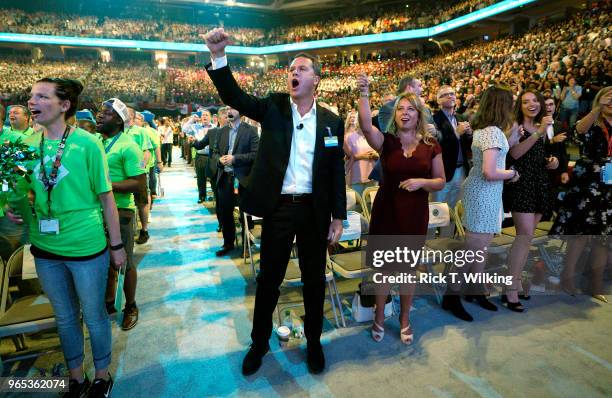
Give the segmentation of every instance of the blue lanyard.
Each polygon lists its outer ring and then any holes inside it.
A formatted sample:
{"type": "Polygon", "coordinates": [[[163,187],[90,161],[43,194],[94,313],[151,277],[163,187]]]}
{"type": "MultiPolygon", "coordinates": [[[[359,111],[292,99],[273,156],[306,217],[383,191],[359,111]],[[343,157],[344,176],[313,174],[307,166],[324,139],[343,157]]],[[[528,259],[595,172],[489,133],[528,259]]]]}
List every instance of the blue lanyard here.
{"type": "Polygon", "coordinates": [[[113,139],[110,144],[106,147],[105,148],[105,152],[107,155],[110,151],[112,147],[118,139],[122,133],[118,133],[113,139]]]}

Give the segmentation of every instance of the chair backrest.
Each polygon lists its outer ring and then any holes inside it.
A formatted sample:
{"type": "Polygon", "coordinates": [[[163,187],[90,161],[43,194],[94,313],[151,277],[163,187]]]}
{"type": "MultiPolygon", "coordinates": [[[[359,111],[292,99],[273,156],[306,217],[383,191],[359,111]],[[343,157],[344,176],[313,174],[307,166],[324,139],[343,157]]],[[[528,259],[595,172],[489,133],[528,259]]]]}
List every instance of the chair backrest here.
{"type": "Polygon", "coordinates": [[[24,246],[20,246],[22,247],[17,248],[13,254],[12,254],[7,263],[7,268],[9,277],[14,277],[19,275],[22,273],[23,261],[23,254],[24,246]]]}
{"type": "Polygon", "coordinates": [[[379,188],[378,186],[373,186],[375,187],[369,187],[364,190],[362,195],[362,199],[364,203],[365,210],[367,211],[367,218],[370,219],[371,217],[372,206],[377,192],[379,188]]]}
{"type": "Polygon", "coordinates": [[[0,293],[0,317],[4,315],[6,310],[8,298],[9,286],[9,281],[11,276],[17,275],[20,271],[22,265],[21,263],[23,256],[23,246],[19,248],[12,254],[3,270],[2,275],[0,293]]]}
{"type": "Polygon", "coordinates": [[[352,189],[347,187],[346,192],[347,204],[347,208],[346,206],[347,211],[354,211],[359,213],[363,215],[367,218],[368,211],[361,195],[352,189]]]}
{"type": "MultiPolygon", "coordinates": [[[[0,256],[0,301],[4,297],[5,285],[4,280],[6,265],[3,259],[0,256]]],[[[4,313],[4,309],[0,304],[0,318],[4,313]]],[[[7,290],[8,288],[8,282],[7,284],[7,290]]],[[[1,305],[1,301],[0,302],[1,305]]]]}
{"type": "Polygon", "coordinates": [[[465,237],[465,230],[462,224],[462,219],[464,212],[464,208],[461,200],[460,200],[456,203],[455,208],[455,223],[456,231],[457,235],[461,237],[465,237]]]}

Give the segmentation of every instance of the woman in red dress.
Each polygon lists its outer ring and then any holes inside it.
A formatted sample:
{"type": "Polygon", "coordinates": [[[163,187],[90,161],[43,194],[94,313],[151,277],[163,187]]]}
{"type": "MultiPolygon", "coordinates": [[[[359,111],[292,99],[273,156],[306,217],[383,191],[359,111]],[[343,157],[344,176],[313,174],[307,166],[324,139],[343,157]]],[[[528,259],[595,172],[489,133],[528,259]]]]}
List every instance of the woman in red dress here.
{"type": "MultiPolygon", "coordinates": [[[[357,80],[360,96],[358,104],[360,126],[369,145],[380,154],[384,178],[373,204],[369,235],[397,235],[410,236],[411,246],[415,240],[423,243],[413,245],[416,250],[423,246],[427,232],[429,215],[428,204],[429,193],[441,190],[446,182],[440,146],[426,129],[426,120],[422,100],[413,93],[406,93],[399,95],[394,106],[393,119],[385,134],[372,125],[369,99],[369,83],[366,75],[360,75],[357,80]]],[[[403,343],[410,344],[413,339],[413,334],[409,321],[409,313],[415,284],[409,284],[400,294],[400,338],[403,343]]],[[[386,284],[379,284],[376,293],[375,319],[372,328],[372,336],[375,341],[380,342],[384,335],[384,307],[390,286],[386,284]]],[[[414,269],[401,270],[408,273],[414,269]]]]}

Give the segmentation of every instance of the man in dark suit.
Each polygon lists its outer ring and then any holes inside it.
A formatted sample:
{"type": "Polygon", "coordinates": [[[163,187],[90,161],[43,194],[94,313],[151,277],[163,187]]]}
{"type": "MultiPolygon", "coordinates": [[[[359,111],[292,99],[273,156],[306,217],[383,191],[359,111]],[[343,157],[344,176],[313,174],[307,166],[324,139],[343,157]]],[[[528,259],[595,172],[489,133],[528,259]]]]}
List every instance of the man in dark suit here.
{"type": "Polygon", "coordinates": [[[462,184],[469,171],[468,155],[470,150],[472,139],[472,131],[469,122],[465,121],[463,117],[455,112],[456,95],[453,88],[449,86],[443,86],[438,90],[437,98],[440,109],[433,114],[433,118],[437,129],[440,133],[439,142],[442,148],[443,160],[446,178],[446,183],[444,188],[434,194],[435,200],[439,202],[446,202],[452,209],[462,196],[462,184]]]}
{"type": "Polygon", "coordinates": [[[230,37],[221,29],[215,29],[206,35],[206,43],[211,53],[212,63],[207,70],[223,102],[237,109],[244,115],[261,123],[262,128],[259,149],[240,202],[248,213],[263,217],[260,271],[258,275],[253,324],[251,336],[253,342],[243,362],[242,371],[244,375],[254,374],[261,365],[263,356],[269,349],[268,343],[272,329],[272,316],[279,297],[279,289],[285,274],[294,238],[297,238],[300,268],[302,276],[305,313],[305,335],[307,339],[307,364],[312,373],[321,373],[326,365],[320,339],[323,323],[323,309],[325,290],[326,251],[329,243],[336,243],[342,233],[342,220],[346,218],[346,196],[342,144],[344,129],[342,119],[315,103],[315,92],[321,78],[319,62],[308,54],[298,54],[290,64],[287,80],[288,93],[273,93],[262,99],[244,93],[235,81],[227,64],[225,49],[230,37]]]}
{"type": "MultiPolygon", "coordinates": [[[[216,256],[223,256],[234,248],[235,226],[233,213],[236,202],[236,194],[240,195],[256,156],[259,142],[259,137],[255,128],[246,123],[241,122],[239,111],[228,106],[228,116],[229,124],[222,128],[218,140],[218,170],[216,174],[217,182],[217,202],[221,221],[224,241],[223,247],[216,252],[216,256]]],[[[244,222],[241,216],[240,223],[244,222]]]]}
{"type": "Polygon", "coordinates": [[[217,183],[218,163],[220,158],[218,145],[219,137],[223,127],[227,126],[227,119],[228,107],[223,107],[218,109],[218,115],[219,127],[217,128],[209,129],[204,138],[198,141],[194,141],[193,145],[196,150],[201,150],[207,147],[209,148],[209,154],[210,158],[208,164],[208,170],[205,172],[211,177],[211,185],[215,203],[215,211],[218,222],[217,232],[222,231],[222,221],[219,208],[219,203],[217,191],[217,183]]]}

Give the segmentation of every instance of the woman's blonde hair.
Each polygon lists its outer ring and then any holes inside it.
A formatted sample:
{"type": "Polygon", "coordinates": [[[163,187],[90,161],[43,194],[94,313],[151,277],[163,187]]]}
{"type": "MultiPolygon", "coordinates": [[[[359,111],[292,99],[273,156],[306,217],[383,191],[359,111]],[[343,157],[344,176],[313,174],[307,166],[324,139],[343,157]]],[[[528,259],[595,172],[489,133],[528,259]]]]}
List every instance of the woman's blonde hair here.
{"type": "Polygon", "coordinates": [[[612,86],[608,86],[603,88],[596,94],[592,104],[592,109],[598,106],[599,106],[599,102],[601,98],[602,97],[606,95],[611,89],[612,91],[612,86]]]}
{"type": "Polygon", "coordinates": [[[345,121],[344,128],[345,135],[348,131],[350,126],[350,122],[351,116],[355,115],[354,116],[356,121],[355,126],[356,124],[356,130],[360,130],[360,128],[357,117],[357,111],[353,109],[351,109],[347,114],[345,121]]]}
{"type": "Polygon", "coordinates": [[[395,102],[389,123],[385,132],[398,137],[398,128],[395,120],[397,111],[400,103],[403,99],[407,99],[412,106],[417,110],[419,116],[416,127],[416,132],[421,138],[426,145],[433,145],[435,140],[434,136],[426,130],[427,121],[425,111],[425,107],[419,97],[413,93],[409,92],[405,92],[397,97],[395,102]]]}

